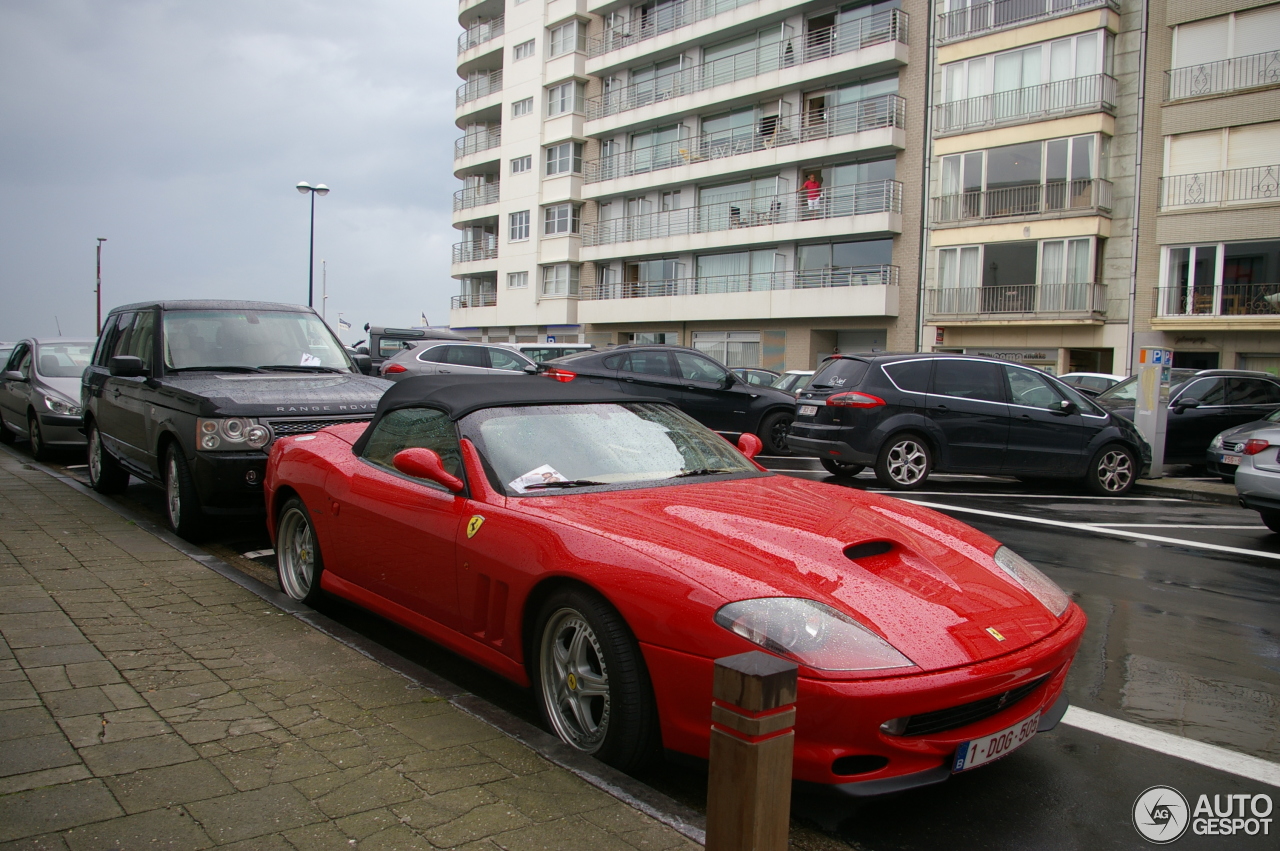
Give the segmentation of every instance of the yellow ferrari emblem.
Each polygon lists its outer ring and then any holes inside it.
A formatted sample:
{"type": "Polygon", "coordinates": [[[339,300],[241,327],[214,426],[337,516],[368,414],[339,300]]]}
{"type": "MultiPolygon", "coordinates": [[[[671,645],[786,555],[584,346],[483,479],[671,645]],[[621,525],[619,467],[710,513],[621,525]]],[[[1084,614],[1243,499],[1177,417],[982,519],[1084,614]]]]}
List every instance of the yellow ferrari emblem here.
{"type": "Polygon", "coordinates": [[[567,677],[567,683],[570,690],[576,690],[577,683],[575,674],[569,673],[567,677]]]}
{"type": "Polygon", "coordinates": [[[475,515],[470,518],[467,527],[467,536],[469,539],[475,536],[485,521],[484,517],[480,515],[475,515]]]}
{"type": "Polygon", "coordinates": [[[989,627],[985,630],[996,640],[1002,642],[1006,639],[996,628],[989,627]]]}

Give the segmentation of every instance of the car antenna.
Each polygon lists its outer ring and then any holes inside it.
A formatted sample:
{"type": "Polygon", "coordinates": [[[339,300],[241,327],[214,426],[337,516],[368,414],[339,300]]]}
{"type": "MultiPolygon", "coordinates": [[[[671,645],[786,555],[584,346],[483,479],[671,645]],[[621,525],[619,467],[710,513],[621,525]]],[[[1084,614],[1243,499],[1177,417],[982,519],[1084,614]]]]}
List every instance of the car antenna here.
{"type": "Polygon", "coordinates": [[[55,315],[55,324],[57,328],[58,332],[58,336],[61,337],[62,335],[60,327],[60,323],[56,314],[55,315]]]}

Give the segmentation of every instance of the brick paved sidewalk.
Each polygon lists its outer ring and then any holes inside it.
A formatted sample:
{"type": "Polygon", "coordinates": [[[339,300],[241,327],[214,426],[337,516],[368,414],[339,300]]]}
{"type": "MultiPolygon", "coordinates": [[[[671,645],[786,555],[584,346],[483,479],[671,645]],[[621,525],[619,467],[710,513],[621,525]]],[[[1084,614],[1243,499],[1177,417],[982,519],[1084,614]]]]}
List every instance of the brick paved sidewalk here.
{"type": "Polygon", "coordinates": [[[0,849],[255,849],[592,849],[698,848],[678,832],[584,782],[511,738],[203,566],[85,495],[5,453],[0,457],[0,849]]]}

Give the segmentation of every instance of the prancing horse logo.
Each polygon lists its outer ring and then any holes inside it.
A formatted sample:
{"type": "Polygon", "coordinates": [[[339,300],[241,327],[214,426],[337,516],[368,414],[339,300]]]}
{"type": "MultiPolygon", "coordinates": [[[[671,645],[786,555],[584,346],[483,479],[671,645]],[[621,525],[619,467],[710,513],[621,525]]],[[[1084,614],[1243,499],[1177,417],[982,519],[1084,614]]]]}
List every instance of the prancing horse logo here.
{"type": "Polygon", "coordinates": [[[477,533],[486,520],[482,515],[475,515],[470,518],[467,527],[467,535],[468,539],[473,538],[477,533]]]}
{"type": "Polygon", "coordinates": [[[986,628],[986,632],[990,634],[994,639],[1000,642],[1004,642],[1005,638],[998,630],[993,627],[986,628]]]}

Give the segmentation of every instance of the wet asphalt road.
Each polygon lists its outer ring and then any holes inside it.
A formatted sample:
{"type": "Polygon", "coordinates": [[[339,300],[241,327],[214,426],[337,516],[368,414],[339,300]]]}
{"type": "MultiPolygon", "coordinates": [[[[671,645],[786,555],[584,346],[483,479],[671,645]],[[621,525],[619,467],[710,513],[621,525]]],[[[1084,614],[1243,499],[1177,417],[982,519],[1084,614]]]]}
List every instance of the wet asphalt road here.
{"type": "MultiPolygon", "coordinates": [[[[1262,526],[1255,511],[1169,498],[1095,499],[1069,487],[1035,488],[1007,479],[937,475],[922,491],[905,496],[961,519],[1013,548],[1058,582],[1088,614],[1090,623],[1067,684],[1072,705],[1104,715],[1280,764],[1280,538],[1262,526]],[[1203,548],[1204,544],[1246,551],[1226,552],[1203,548]]],[[[799,795],[794,803],[793,846],[814,849],[1097,849],[1149,847],[1132,826],[1134,800],[1149,787],[1166,784],[1180,791],[1194,809],[1199,795],[1264,794],[1280,804],[1280,788],[1063,723],[1052,732],[1039,734],[1011,756],[930,788],[858,804],[799,795]]],[[[537,720],[531,695],[398,627],[342,603],[328,603],[324,613],[527,720],[537,720]]],[[[242,554],[271,547],[264,530],[253,524],[222,528],[201,546],[266,583],[275,585],[273,555],[247,558],[242,554]]],[[[685,766],[665,766],[640,779],[700,810],[705,804],[705,771],[685,766]]],[[[1188,829],[1172,848],[1279,848],[1280,812],[1272,812],[1268,835],[1198,836],[1188,829]]],[[[779,472],[855,488],[880,490],[870,474],[842,483],[802,460],[778,459],[779,472]]],[[[161,493],[135,481],[120,500],[129,507],[161,519],[161,493]]],[[[69,457],[67,472],[85,479],[85,470],[69,457]]]]}

